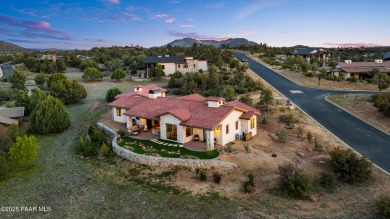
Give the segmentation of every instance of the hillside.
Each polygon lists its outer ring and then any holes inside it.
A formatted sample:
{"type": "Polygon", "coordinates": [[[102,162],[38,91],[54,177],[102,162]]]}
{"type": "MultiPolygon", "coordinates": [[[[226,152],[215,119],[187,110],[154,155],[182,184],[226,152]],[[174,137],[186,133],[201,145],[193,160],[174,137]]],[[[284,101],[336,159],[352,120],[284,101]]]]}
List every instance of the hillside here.
{"type": "Polygon", "coordinates": [[[4,54],[17,53],[29,51],[26,49],[11,43],[3,41],[0,41],[0,54],[4,54]]]}
{"type": "Polygon", "coordinates": [[[248,40],[244,38],[232,38],[225,40],[220,41],[212,40],[198,40],[190,38],[185,38],[181,39],[175,40],[167,44],[168,45],[175,46],[190,47],[195,43],[205,45],[212,45],[217,47],[221,47],[223,43],[224,44],[225,44],[232,48],[237,46],[244,45],[256,45],[257,43],[248,40]]]}

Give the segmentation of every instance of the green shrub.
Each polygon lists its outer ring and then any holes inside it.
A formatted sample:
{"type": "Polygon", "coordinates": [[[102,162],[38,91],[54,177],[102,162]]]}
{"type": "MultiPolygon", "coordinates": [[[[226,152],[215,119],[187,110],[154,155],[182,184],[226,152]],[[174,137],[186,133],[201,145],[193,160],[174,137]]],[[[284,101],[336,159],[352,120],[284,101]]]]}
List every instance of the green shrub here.
{"type": "Polygon", "coordinates": [[[106,96],[106,100],[107,102],[111,102],[114,101],[116,96],[123,93],[121,91],[120,89],[115,87],[116,88],[111,88],[107,91],[106,96]]]}
{"type": "Polygon", "coordinates": [[[81,153],[84,157],[88,157],[96,154],[96,150],[97,150],[96,144],[94,144],[91,140],[89,136],[85,136],[87,137],[81,137],[79,143],[78,148],[77,146],[77,151],[81,153]]]}
{"type": "Polygon", "coordinates": [[[11,108],[15,107],[15,104],[13,103],[7,103],[6,106],[7,108],[11,108]]]}
{"type": "Polygon", "coordinates": [[[248,143],[246,143],[242,146],[244,146],[244,151],[245,149],[246,153],[250,153],[251,151],[251,149],[248,143]]]}
{"type": "Polygon", "coordinates": [[[284,130],[280,130],[277,134],[278,138],[280,143],[285,143],[287,139],[287,132],[284,130]]]}
{"type": "Polygon", "coordinates": [[[308,131],[307,136],[308,142],[311,143],[312,143],[313,135],[310,131],[308,131]]]}
{"type": "Polygon", "coordinates": [[[286,164],[284,165],[280,165],[279,168],[279,173],[281,176],[281,188],[289,197],[302,199],[303,198],[308,198],[312,187],[312,181],[311,176],[303,172],[292,164],[286,164]]]}
{"type": "Polygon", "coordinates": [[[304,76],[307,77],[315,77],[315,76],[314,72],[303,72],[304,76]]]}
{"type": "Polygon", "coordinates": [[[206,181],[207,179],[207,170],[206,169],[203,169],[199,170],[199,177],[200,181],[206,181]]]}
{"type": "Polygon", "coordinates": [[[387,218],[389,218],[390,216],[390,196],[382,196],[384,197],[380,197],[376,202],[376,206],[377,212],[378,214],[387,218]]]}
{"type": "Polygon", "coordinates": [[[330,153],[333,166],[333,170],[336,175],[343,181],[349,183],[358,183],[363,182],[367,180],[371,177],[372,169],[372,165],[366,158],[362,157],[358,157],[351,149],[345,150],[338,148],[334,148],[330,153]]]}
{"type": "Polygon", "coordinates": [[[121,129],[120,128],[117,132],[117,134],[121,136],[121,137],[125,135],[125,131],[121,129]]]}
{"type": "Polygon", "coordinates": [[[116,69],[113,73],[112,72],[111,79],[116,79],[118,81],[124,78],[125,78],[126,75],[124,71],[120,69],[116,69]]]}
{"type": "Polygon", "coordinates": [[[214,175],[213,176],[214,182],[219,184],[222,178],[222,174],[218,173],[220,172],[216,172],[212,174],[214,175]]]}
{"type": "Polygon", "coordinates": [[[254,188],[255,188],[254,179],[254,174],[250,172],[247,176],[247,180],[243,182],[243,190],[245,193],[249,193],[253,192],[254,188]]]}
{"type": "Polygon", "coordinates": [[[109,153],[109,149],[106,143],[104,141],[101,147],[101,156],[103,157],[107,157],[109,153]]]}
{"type": "Polygon", "coordinates": [[[4,77],[3,79],[2,77],[2,82],[8,82],[8,78],[4,77]]]}
{"type": "Polygon", "coordinates": [[[51,96],[47,96],[44,100],[39,103],[31,114],[29,124],[30,129],[34,132],[43,134],[52,133],[56,133],[61,132],[67,129],[70,125],[69,116],[62,102],[58,99],[51,96]]]}
{"type": "Polygon", "coordinates": [[[294,126],[294,123],[298,122],[297,121],[296,117],[295,119],[294,116],[294,115],[290,113],[286,115],[284,115],[283,114],[282,119],[286,124],[286,126],[290,128],[294,126]]]}
{"type": "Polygon", "coordinates": [[[321,173],[320,184],[323,188],[331,190],[335,188],[336,184],[336,175],[332,172],[323,172],[321,173]]]}
{"type": "Polygon", "coordinates": [[[41,73],[39,73],[34,79],[34,80],[37,85],[41,85],[45,83],[47,79],[46,78],[45,74],[41,73]]]}
{"type": "Polygon", "coordinates": [[[92,142],[100,144],[103,143],[104,139],[104,135],[101,132],[96,125],[91,125],[88,130],[88,134],[92,142]]]}
{"type": "Polygon", "coordinates": [[[227,153],[228,151],[229,153],[233,152],[232,144],[233,146],[232,142],[229,142],[226,146],[227,153]]]}
{"type": "Polygon", "coordinates": [[[357,82],[358,80],[359,79],[353,76],[352,76],[348,78],[347,77],[347,81],[352,82],[357,82]]]}
{"type": "Polygon", "coordinates": [[[29,136],[24,135],[26,136],[21,137],[17,137],[16,141],[11,147],[9,152],[10,158],[13,162],[15,162],[18,166],[23,167],[27,166],[27,165],[36,160],[38,153],[39,146],[37,142],[38,142],[37,138],[33,135],[29,136]]]}

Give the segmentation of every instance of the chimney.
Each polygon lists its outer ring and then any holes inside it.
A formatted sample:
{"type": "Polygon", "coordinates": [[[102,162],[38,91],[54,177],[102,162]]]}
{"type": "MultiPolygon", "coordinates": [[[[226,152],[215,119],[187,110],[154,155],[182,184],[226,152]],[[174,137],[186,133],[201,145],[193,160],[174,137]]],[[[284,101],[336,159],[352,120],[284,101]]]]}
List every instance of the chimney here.
{"type": "Polygon", "coordinates": [[[209,96],[211,97],[206,98],[206,101],[208,105],[208,107],[213,108],[217,108],[225,103],[224,102],[225,99],[221,97],[209,96]]]}
{"type": "Polygon", "coordinates": [[[159,89],[152,89],[154,90],[149,90],[148,95],[149,98],[152,99],[156,99],[157,97],[161,97],[162,95],[161,90],[159,89]]]}
{"type": "Polygon", "coordinates": [[[135,93],[136,92],[142,92],[142,86],[138,85],[134,88],[135,93]]]}
{"type": "Polygon", "coordinates": [[[347,64],[351,64],[352,62],[352,60],[345,60],[344,62],[347,64]]]}
{"type": "Polygon", "coordinates": [[[381,59],[377,59],[376,58],[375,63],[383,63],[383,60],[381,59]]]}

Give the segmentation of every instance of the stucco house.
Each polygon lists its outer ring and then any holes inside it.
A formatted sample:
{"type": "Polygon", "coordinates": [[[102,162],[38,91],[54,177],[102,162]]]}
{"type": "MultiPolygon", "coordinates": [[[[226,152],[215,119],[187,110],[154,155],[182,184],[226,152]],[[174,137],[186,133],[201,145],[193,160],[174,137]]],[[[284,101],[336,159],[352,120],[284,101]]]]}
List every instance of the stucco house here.
{"type": "Polygon", "coordinates": [[[199,70],[206,71],[208,70],[207,61],[193,59],[193,57],[177,56],[172,56],[166,55],[164,56],[150,56],[145,59],[144,62],[146,69],[146,73],[148,74],[151,68],[152,68],[158,64],[161,65],[164,71],[165,75],[169,75],[172,74],[177,71],[184,73],[189,72],[198,72],[199,70]]]}
{"type": "Polygon", "coordinates": [[[143,87],[138,86],[126,93],[117,96],[115,100],[109,104],[112,108],[113,120],[117,122],[124,123],[126,128],[130,130],[135,126],[145,127],[141,130],[150,130],[160,136],[160,138],[175,141],[183,144],[195,140],[203,141],[207,150],[212,150],[215,144],[224,145],[237,139],[249,136],[255,136],[257,133],[257,116],[261,115],[258,110],[239,101],[234,101],[226,103],[224,99],[220,97],[204,97],[198,94],[178,97],[165,97],[166,90],[155,85],[151,85],[143,87]]]}
{"type": "Polygon", "coordinates": [[[326,50],[322,48],[298,48],[294,50],[287,53],[289,54],[286,55],[291,56],[300,57],[310,62],[310,59],[316,57],[323,59],[328,59],[330,56],[329,52],[326,50]]]}
{"type": "Polygon", "coordinates": [[[339,71],[345,74],[345,78],[354,77],[359,78],[357,79],[365,78],[369,78],[373,76],[368,73],[371,71],[375,68],[379,70],[379,72],[389,74],[390,76],[390,61],[384,61],[380,59],[378,59],[373,62],[353,62],[350,60],[346,60],[337,64],[336,67],[331,70],[332,74],[337,75],[339,71]]]}

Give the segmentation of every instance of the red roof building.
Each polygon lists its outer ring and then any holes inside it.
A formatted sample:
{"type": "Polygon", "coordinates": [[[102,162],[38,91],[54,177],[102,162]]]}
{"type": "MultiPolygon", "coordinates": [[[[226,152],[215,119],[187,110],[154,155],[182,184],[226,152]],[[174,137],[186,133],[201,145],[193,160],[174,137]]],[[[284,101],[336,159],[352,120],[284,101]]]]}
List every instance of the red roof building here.
{"type": "Polygon", "coordinates": [[[216,143],[224,145],[239,138],[248,133],[255,136],[257,132],[257,116],[261,114],[258,110],[239,101],[234,101],[227,103],[223,103],[224,99],[220,97],[204,97],[198,94],[194,94],[180,97],[165,97],[165,89],[152,85],[144,87],[136,87],[137,91],[131,91],[117,96],[115,101],[109,104],[113,109],[113,113],[114,121],[125,123],[127,128],[131,130],[134,125],[146,127],[146,130],[154,129],[158,131],[160,138],[173,140],[181,143],[185,143],[194,139],[195,135],[207,144],[209,149],[216,143]]]}

